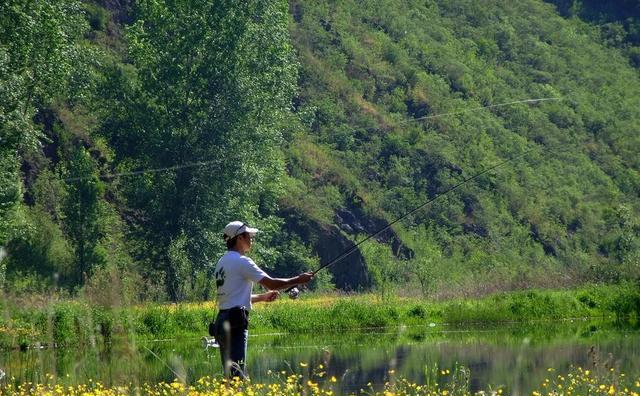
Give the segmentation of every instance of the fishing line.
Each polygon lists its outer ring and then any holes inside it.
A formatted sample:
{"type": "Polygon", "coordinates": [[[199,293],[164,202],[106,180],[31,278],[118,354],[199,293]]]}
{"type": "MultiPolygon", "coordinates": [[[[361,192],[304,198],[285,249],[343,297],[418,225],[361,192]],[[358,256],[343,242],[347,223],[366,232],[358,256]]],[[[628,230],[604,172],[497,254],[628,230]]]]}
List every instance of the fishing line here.
{"type": "MultiPolygon", "coordinates": [[[[389,129],[399,125],[431,119],[450,116],[479,111],[487,109],[503,107],[519,104],[528,103],[535,103],[547,101],[558,101],[564,98],[551,97],[549,98],[537,98],[520,100],[478,107],[469,109],[437,114],[404,120],[396,122],[393,126],[381,129],[389,129]]],[[[211,160],[184,164],[167,167],[156,168],[134,171],[114,173],[98,176],[98,178],[107,180],[122,177],[140,175],[150,173],[158,173],[167,171],[184,169],[188,168],[209,166],[215,164],[219,164],[220,160],[211,160]]],[[[62,179],[65,182],[75,182],[92,179],[93,175],[89,177],[74,177],[62,179]]],[[[369,127],[356,129],[362,131],[370,131],[379,130],[382,128],[376,127],[369,127]]]]}
{"type": "MultiPolygon", "coordinates": [[[[441,197],[457,189],[468,182],[474,180],[480,176],[522,157],[534,150],[535,146],[514,157],[500,162],[462,181],[411,210],[407,212],[363,239],[355,244],[340,255],[332,260],[322,265],[312,273],[315,274],[321,270],[338,262],[353,253],[360,245],[387,230],[392,226],[407,217],[423,208],[441,197]]],[[[528,99],[502,103],[453,112],[439,114],[412,119],[399,122],[399,124],[424,120],[440,117],[455,115],[492,108],[501,107],[524,103],[534,103],[546,101],[553,101],[562,100],[562,98],[554,97],[549,98],[544,98],[528,99]]],[[[293,288],[287,289],[290,292],[293,288]]]]}
{"type": "Polygon", "coordinates": [[[470,109],[438,114],[400,121],[396,124],[401,124],[418,121],[442,117],[461,114],[478,111],[486,109],[502,107],[508,106],[516,104],[527,103],[536,103],[546,101],[558,101],[564,99],[559,97],[552,97],[550,98],[544,98],[532,99],[520,100],[516,101],[484,106],[470,109]]]}
{"type": "MultiPolygon", "coordinates": [[[[218,164],[221,162],[218,160],[212,160],[210,161],[206,161],[190,163],[168,167],[148,169],[144,170],[125,172],[108,174],[104,175],[98,176],[98,178],[103,179],[111,179],[124,176],[128,176],[144,174],[151,173],[156,173],[173,170],[177,170],[189,168],[198,167],[209,166],[213,164],[218,164]]],[[[62,181],[69,182],[81,181],[84,180],[91,179],[94,177],[74,177],[70,178],[62,179],[62,181]]]]}
{"type": "Polygon", "coordinates": [[[172,372],[177,376],[175,377],[179,379],[184,383],[186,383],[186,378],[185,378],[179,374],[162,359],[155,353],[144,345],[142,345],[144,349],[145,349],[149,352],[161,362],[172,372]]]}
{"type": "Polygon", "coordinates": [[[429,204],[457,189],[468,182],[473,180],[489,172],[520,158],[533,151],[537,147],[533,147],[512,158],[504,160],[469,177],[451,187],[420,205],[402,215],[378,230],[356,243],[350,248],[346,250],[340,255],[332,260],[320,266],[319,268],[312,272],[314,275],[321,270],[338,262],[353,253],[359,246],[365,242],[387,230],[400,221],[423,208],[429,204]]]}

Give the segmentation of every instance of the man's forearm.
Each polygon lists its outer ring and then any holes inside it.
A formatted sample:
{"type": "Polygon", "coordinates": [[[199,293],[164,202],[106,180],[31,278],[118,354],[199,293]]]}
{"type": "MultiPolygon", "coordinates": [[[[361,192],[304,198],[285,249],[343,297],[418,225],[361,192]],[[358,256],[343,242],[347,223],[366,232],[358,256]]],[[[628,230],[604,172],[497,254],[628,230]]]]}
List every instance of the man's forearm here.
{"type": "Polygon", "coordinates": [[[252,294],[251,297],[251,303],[255,303],[263,301],[263,295],[261,294],[252,294]]]}
{"type": "Polygon", "coordinates": [[[289,278],[276,278],[264,277],[259,283],[270,290],[277,290],[296,285],[299,277],[289,278]]]}

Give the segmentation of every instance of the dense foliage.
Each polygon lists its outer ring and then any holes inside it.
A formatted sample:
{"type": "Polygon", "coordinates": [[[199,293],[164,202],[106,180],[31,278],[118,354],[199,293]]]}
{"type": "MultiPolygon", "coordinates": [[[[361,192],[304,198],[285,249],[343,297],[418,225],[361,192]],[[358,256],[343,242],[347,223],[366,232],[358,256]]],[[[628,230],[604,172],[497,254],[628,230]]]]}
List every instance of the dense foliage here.
{"type": "MultiPolygon", "coordinates": [[[[85,29],[85,23],[80,12],[78,3],[62,1],[38,1],[28,2],[18,0],[3,2],[0,6],[0,100],[0,248],[13,240],[25,237],[28,232],[24,211],[21,206],[23,186],[19,171],[23,160],[38,150],[39,142],[45,138],[42,133],[42,120],[37,120],[38,110],[46,107],[59,97],[64,98],[82,85],[81,79],[74,78],[82,67],[81,54],[75,43],[85,29]]],[[[0,287],[3,287],[6,263],[2,263],[4,256],[4,247],[0,256],[0,287]]]]}
{"type": "MultiPolygon", "coordinates": [[[[413,214],[395,228],[396,244],[384,236],[363,246],[361,253],[373,284],[384,297],[396,292],[401,284],[431,295],[468,294],[535,286],[568,286],[588,281],[615,282],[640,278],[640,82],[634,58],[637,47],[637,9],[632,2],[505,2],[435,1],[252,2],[175,0],[141,0],[132,3],[10,0],[0,6],[0,286],[15,293],[45,291],[53,287],[82,292],[102,305],[135,298],[183,300],[211,297],[210,266],[223,249],[219,229],[236,217],[264,230],[254,254],[275,275],[286,275],[318,265],[315,256],[338,256],[323,250],[362,237],[480,171],[510,158],[514,161],[469,183],[413,214]],[[323,245],[321,239],[341,239],[339,244],[323,245]],[[532,98],[548,99],[540,102],[511,103],[532,98]]],[[[335,266],[356,266],[353,256],[335,266]]],[[[326,274],[321,285],[331,287],[326,274]]]]}
{"type": "Polygon", "coordinates": [[[301,91],[296,110],[307,127],[289,151],[290,172],[298,180],[299,195],[290,196],[290,203],[311,218],[327,216],[317,208],[341,209],[364,205],[370,215],[394,219],[456,183],[504,159],[517,158],[510,165],[468,184],[411,216],[397,232],[416,253],[415,262],[426,259],[417,252],[427,250],[430,257],[442,257],[430,264],[432,288],[445,293],[449,290],[481,291],[531,285],[566,285],[586,279],[613,281],[638,274],[638,195],[640,191],[638,121],[640,105],[638,75],[619,51],[600,45],[598,29],[576,19],[566,20],[555,14],[552,6],[538,2],[388,2],[292,3],[292,35],[302,61],[301,91]],[[532,98],[561,98],[537,103],[498,106],[503,103],[532,98]],[[484,106],[496,106],[485,110],[460,112],[484,106]]]}
{"type": "Polygon", "coordinates": [[[546,0],[556,5],[560,14],[569,17],[578,17],[589,22],[598,28],[600,41],[605,45],[622,49],[623,54],[628,56],[631,64],[636,68],[640,68],[640,3],[632,0],[608,0],[604,1],[592,0],[583,1],[573,0],[546,0]]]}
{"type": "Polygon", "coordinates": [[[100,132],[116,150],[113,165],[121,172],[155,168],[159,171],[123,180],[121,189],[128,210],[132,211],[132,236],[135,240],[134,255],[145,264],[145,271],[157,270],[165,278],[170,299],[184,299],[197,280],[204,281],[209,255],[215,256],[221,251],[219,230],[232,218],[240,218],[264,228],[274,227],[277,221],[272,218],[279,190],[278,179],[282,171],[280,144],[282,124],[286,119],[295,85],[295,63],[292,57],[286,22],[286,10],[281,3],[254,2],[238,13],[236,2],[206,2],[168,1],[164,3],[140,1],[136,11],[136,23],[129,28],[127,37],[134,74],[127,77],[116,64],[104,85],[104,92],[101,96],[107,109],[100,132]]]}

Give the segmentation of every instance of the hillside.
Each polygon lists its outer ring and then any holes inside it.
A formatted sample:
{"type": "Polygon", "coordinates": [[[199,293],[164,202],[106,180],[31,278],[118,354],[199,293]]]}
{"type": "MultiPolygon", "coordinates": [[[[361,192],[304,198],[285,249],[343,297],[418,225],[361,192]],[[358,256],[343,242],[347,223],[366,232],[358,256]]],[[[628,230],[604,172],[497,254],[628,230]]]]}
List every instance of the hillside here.
{"type": "Polygon", "coordinates": [[[360,228],[344,220],[343,212],[367,214],[363,218],[393,220],[452,185],[504,159],[514,158],[529,149],[525,156],[491,174],[469,184],[413,215],[396,230],[418,260],[430,261],[428,270],[436,280],[434,287],[470,290],[532,286],[560,286],[590,280],[614,281],[637,272],[638,193],[640,185],[638,175],[638,73],[619,52],[599,44],[597,30],[584,22],[563,19],[552,6],[534,1],[518,3],[492,2],[481,5],[470,2],[377,2],[312,5],[302,1],[290,4],[293,21],[290,29],[302,66],[299,97],[295,106],[305,128],[289,150],[289,171],[300,194],[288,196],[287,202],[303,218],[326,224],[339,224],[347,235],[360,228]],[[422,118],[531,98],[558,98],[562,100],[491,108],[442,117],[422,118]]]}
{"type": "MultiPolygon", "coordinates": [[[[611,45],[597,20],[567,15],[567,4],[528,0],[519,2],[415,1],[250,3],[242,14],[232,4],[185,1],[80,3],[42,0],[29,9],[16,0],[1,8],[0,89],[10,100],[3,103],[0,245],[8,256],[0,262],[0,285],[13,292],[40,292],[56,287],[100,295],[107,285],[112,294],[134,299],[175,300],[211,298],[210,265],[223,249],[219,230],[232,218],[242,218],[264,230],[254,257],[276,275],[284,276],[328,262],[358,241],[462,181],[504,161],[512,161],[464,185],[413,214],[329,269],[317,282],[317,288],[368,289],[437,296],[485,294],[492,291],[539,287],[566,287],[589,282],[615,282],[640,279],[640,80],[632,46],[611,45]]],[[[627,15],[610,4],[606,16],[627,15]]],[[[635,19],[623,26],[632,30],[635,19]]]]}

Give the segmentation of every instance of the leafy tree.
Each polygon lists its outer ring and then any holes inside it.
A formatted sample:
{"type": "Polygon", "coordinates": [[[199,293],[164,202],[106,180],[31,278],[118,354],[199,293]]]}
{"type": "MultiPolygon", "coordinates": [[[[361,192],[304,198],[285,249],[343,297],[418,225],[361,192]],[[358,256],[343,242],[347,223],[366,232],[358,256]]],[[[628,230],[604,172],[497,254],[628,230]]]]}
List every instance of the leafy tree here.
{"type": "Polygon", "coordinates": [[[4,246],[16,230],[19,222],[18,217],[18,209],[22,194],[21,185],[17,177],[18,173],[18,163],[14,152],[0,148],[0,178],[0,246],[4,246]]]}
{"type": "Polygon", "coordinates": [[[75,262],[72,248],[61,229],[40,206],[26,208],[24,222],[21,233],[13,238],[7,247],[11,254],[6,260],[8,269],[7,277],[12,291],[19,291],[20,278],[29,277],[31,291],[42,291],[52,288],[71,285],[70,276],[76,274],[73,270],[75,262]]]}
{"type": "Polygon", "coordinates": [[[424,297],[434,289],[435,281],[444,277],[440,272],[441,266],[439,262],[442,258],[441,248],[434,242],[432,237],[423,228],[419,228],[413,235],[411,245],[414,255],[406,265],[407,271],[417,279],[424,297]]]}
{"type": "Polygon", "coordinates": [[[373,281],[375,289],[380,295],[381,299],[386,301],[392,296],[393,292],[401,278],[401,272],[399,260],[395,259],[389,246],[372,241],[361,245],[361,250],[367,264],[368,269],[373,281]]]}
{"type": "Polygon", "coordinates": [[[239,6],[235,1],[206,1],[168,0],[138,2],[135,14],[136,22],[129,28],[127,36],[131,59],[136,69],[131,75],[115,69],[103,90],[109,102],[115,100],[103,123],[102,131],[116,150],[116,160],[120,169],[152,169],[165,170],[125,180],[123,187],[128,204],[138,213],[134,234],[138,241],[137,256],[165,274],[169,298],[181,299],[183,283],[190,282],[209,265],[204,252],[215,257],[222,249],[220,231],[225,223],[235,218],[251,221],[274,213],[282,168],[281,133],[295,85],[295,66],[287,31],[287,3],[254,1],[239,6]],[[185,249],[185,259],[175,259],[178,249],[185,249]],[[188,274],[189,280],[177,274],[188,274]]]}
{"type": "Polygon", "coordinates": [[[95,267],[105,264],[107,253],[100,244],[101,240],[105,237],[104,222],[106,218],[102,200],[105,188],[103,184],[98,178],[97,169],[91,156],[83,146],[79,145],[71,151],[66,171],[67,178],[70,182],[67,187],[67,192],[64,207],[66,232],[69,236],[75,251],[75,262],[77,283],[82,285],[95,267]]]}
{"type": "MultiPolygon", "coordinates": [[[[81,15],[78,1],[54,0],[8,0],[0,3],[0,98],[0,192],[0,246],[5,246],[18,230],[25,227],[19,211],[22,192],[19,174],[20,161],[23,154],[37,149],[42,136],[38,125],[33,121],[39,107],[47,105],[53,97],[62,93],[67,84],[71,69],[78,52],[76,42],[86,28],[81,15]]],[[[4,275],[0,269],[0,279],[4,275]]]]}
{"type": "MultiPolygon", "coordinates": [[[[608,256],[615,260],[614,263],[609,263],[609,272],[613,271],[624,272],[635,278],[640,277],[640,226],[627,205],[621,205],[609,211],[607,217],[608,227],[608,231],[600,246],[601,251],[608,256]]],[[[616,274],[618,279],[621,274],[616,274]]]]}

